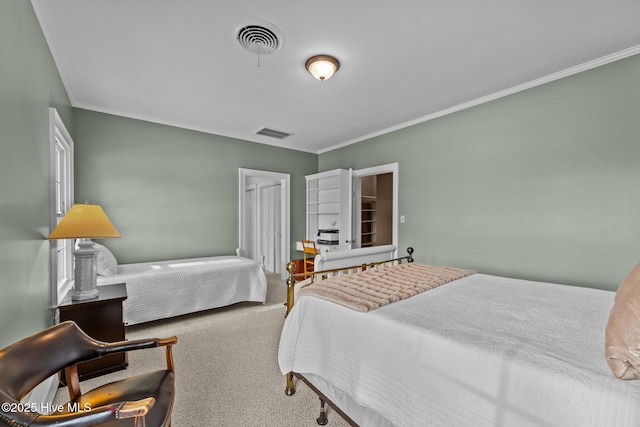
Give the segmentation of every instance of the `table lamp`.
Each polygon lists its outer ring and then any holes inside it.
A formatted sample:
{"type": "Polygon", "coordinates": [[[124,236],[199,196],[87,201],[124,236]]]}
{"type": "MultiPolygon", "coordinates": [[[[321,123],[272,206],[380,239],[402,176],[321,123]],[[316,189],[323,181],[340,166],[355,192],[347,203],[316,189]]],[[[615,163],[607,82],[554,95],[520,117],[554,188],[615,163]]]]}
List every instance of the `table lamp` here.
{"type": "Polygon", "coordinates": [[[97,238],[105,238],[120,237],[120,235],[103,210],[99,205],[91,204],[74,204],[46,239],[79,239],[78,246],[73,252],[75,262],[74,273],[74,284],[72,295],[72,300],[84,300],[93,298],[98,296],[97,283],[97,271],[96,250],[93,242],[88,239],[97,238]]]}

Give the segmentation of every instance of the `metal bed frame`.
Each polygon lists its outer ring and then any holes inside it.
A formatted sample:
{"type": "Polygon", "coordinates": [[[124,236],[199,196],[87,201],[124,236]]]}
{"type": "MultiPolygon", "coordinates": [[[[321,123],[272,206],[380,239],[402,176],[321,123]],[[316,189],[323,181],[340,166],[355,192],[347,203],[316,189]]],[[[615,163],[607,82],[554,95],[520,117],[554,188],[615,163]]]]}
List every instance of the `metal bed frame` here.
{"type": "MultiPolygon", "coordinates": [[[[285,318],[294,307],[295,295],[295,284],[304,281],[309,281],[304,286],[320,282],[332,277],[358,273],[371,268],[377,268],[384,265],[395,265],[400,264],[405,261],[410,263],[414,261],[413,255],[414,249],[408,246],[406,256],[383,261],[368,263],[346,267],[310,272],[295,273],[296,265],[293,261],[287,264],[286,269],[289,273],[289,277],[286,281],[287,289],[287,297],[285,318]]],[[[300,379],[306,384],[319,396],[321,404],[320,415],[316,420],[319,425],[326,425],[328,421],[325,404],[327,404],[352,426],[357,426],[357,424],[307,379],[299,373],[290,372],[285,375],[286,379],[285,395],[291,396],[296,393],[294,377],[300,379]]]]}

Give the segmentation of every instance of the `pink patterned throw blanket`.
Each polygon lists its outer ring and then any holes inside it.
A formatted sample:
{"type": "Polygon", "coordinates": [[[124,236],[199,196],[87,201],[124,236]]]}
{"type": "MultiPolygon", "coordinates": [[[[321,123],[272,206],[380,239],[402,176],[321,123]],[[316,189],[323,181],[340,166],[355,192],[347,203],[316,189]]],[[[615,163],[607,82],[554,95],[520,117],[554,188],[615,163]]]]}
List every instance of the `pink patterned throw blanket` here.
{"type": "Polygon", "coordinates": [[[412,263],[408,263],[368,270],[355,274],[332,277],[302,288],[299,292],[299,296],[312,295],[344,306],[354,310],[366,312],[380,307],[415,295],[452,281],[476,273],[472,271],[443,266],[434,266],[412,263]]]}

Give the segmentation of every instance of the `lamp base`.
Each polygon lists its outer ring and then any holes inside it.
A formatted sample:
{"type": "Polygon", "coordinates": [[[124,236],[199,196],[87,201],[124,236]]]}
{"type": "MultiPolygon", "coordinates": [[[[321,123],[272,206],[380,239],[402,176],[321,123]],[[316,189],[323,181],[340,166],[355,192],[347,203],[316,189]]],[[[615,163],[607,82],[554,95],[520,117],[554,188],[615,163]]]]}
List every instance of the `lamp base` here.
{"type": "Polygon", "coordinates": [[[91,240],[82,240],[78,242],[78,248],[73,252],[75,259],[75,279],[72,294],[72,300],[85,300],[95,298],[99,295],[97,287],[97,253],[95,249],[94,244],[91,240]]]}
{"type": "Polygon", "coordinates": [[[85,292],[81,291],[76,291],[76,289],[74,288],[71,296],[73,301],[85,300],[92,299],[98,297],[99,293],[97,289],[85,292]]]}

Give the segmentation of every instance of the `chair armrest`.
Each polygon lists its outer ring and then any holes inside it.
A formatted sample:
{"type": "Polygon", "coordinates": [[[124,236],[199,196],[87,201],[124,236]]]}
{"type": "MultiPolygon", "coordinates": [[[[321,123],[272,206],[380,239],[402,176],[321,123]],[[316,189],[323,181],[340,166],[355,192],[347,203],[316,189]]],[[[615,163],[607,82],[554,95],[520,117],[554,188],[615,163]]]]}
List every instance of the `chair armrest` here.
{"type": "Polygon", "coordinates": [[[158,338],[120,341],[107,343],[101,355],[104,355],[122,352],[132,351],[176,344],[177,342],[177,337],[173,336],[168,338],[158,338]]]}
{"type": "Polygon", "coordinates": [[[166,346],[166,353],[167,369],[170,371],[174,371],[174,366],[172,354],[172,346],[176,344],[178,340],[176,336],[165,338],[159,338],[123,341],[107,343],[101,355],[113,354],[114,353],[159,347],[166,346]]]}

